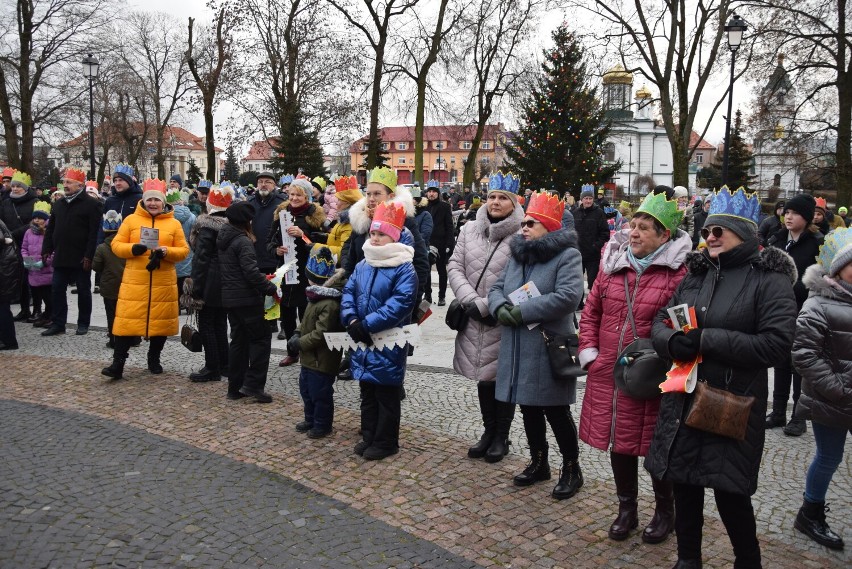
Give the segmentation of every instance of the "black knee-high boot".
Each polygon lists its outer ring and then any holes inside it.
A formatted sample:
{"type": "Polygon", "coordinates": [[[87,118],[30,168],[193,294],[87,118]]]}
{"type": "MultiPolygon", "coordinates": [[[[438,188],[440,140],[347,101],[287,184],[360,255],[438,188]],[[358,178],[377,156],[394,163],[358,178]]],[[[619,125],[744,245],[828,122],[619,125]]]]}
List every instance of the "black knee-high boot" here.
{"type": "Polygon", "coordinates": [[[467,454],[469,458],[481,458],[485,456],[486,452],[491,445],[496,432],[495,421],[495,389],[496,385],[494,381],[478,381],[477,386],[478,399],[484,428],[484,432],[477,443],[469,448],[467,454]]]}
{"type": "Polygon", "coordinates": [[[638,495],[638,457],[612,452],[610,454],[612,470],[616,486],[619,509],[618,515],[607,533],[612,540],[621,541],[628,538],[630,531],[638,527],[637,499],[638,495]]]}

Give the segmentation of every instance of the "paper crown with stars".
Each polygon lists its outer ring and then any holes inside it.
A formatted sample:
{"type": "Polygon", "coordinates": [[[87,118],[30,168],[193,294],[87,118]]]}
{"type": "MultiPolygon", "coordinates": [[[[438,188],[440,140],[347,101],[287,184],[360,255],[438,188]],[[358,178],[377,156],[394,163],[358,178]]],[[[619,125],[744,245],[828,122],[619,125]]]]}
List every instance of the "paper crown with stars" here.
{"type": "Polygon", "coordinates": [[[198,184],[198,188],[205,188],[209,189],[212,187],[213,183],[212,181],[204,179],[201,179],[198,184]]]}
{"type": "Polygon", "coordinates": [[[428,189],[432,188],[437,189],[439,189],[440,185],[439,181],[436,179],[428,179],[426,183],[426,188],[428,189]]]}
{"type": "Polygon", "coordinates": [[[322,284],[335,273],[335,261],[331,250],[325,245],[315,244],[311,250],[306,266],[306,270],[309,280],[322,284]]]}
{"type": "Polygon", "coordinates": [[[729,216],[738,218],[758,224],[761,210],[760,203],[757,193],[748,193],[742,186],[732,193],[727,186],[723,186],[713,197],[711,206],[708,212],[708,217],[714,215],[729,216]]]}
{"type": "Polygon", "coordinates": [[[118,231],[122,221],[122,215],[115,210],[108,210],[103,216],[102,227],[104,232],[114,232],[118,231]]]}
{"type": "Polygon", "coordinates": [[[86,182],[86,175],[84,171],[73,167],[68,167],[62,175],[62,179],[68,179],[76,181],[82,184],[86,182]]]}
{"type": "Polygon", "coordinates": [[[294,178],[295,177],[291,174],[286,174],[288,175],[282,175],[280,179],[279,180],[279,186],[284,186],[289,184],[293,182],[294,178]]]}
{"type": "Polygon", "coordinates": [[[678,204],[676,199],[670,200],[666,199],[665,193],[648,193],[635,213],[644,213],[654,218],[667,229],[673,233],[676,231],[683,218],[684,212],[678,209],[678,204]]]}
{"type": "Polygon", "coordinates": [[[852,228],[839,228],[832,231],[825,237],[824,242],[820,247],[817,262],[824,268],[826,272],[830,272],[831,266],[838,252],[849,244],[852,244],[852,228]]]}
{"type": "Polygon", "coordinates": [[[489,184],[488,191],[502,191],[517,195],[520,185],[520,178],[511,172],[503,174],[500,170],[489,178],[489,184]]]}
{"type": "Polygon", "coordinates": [[[370,173],[368,183],[378,183],[387,187],[390,192],[394,192],[397,185],[397,175],[395,171],[387,167],[375,167],[370,173]]]}

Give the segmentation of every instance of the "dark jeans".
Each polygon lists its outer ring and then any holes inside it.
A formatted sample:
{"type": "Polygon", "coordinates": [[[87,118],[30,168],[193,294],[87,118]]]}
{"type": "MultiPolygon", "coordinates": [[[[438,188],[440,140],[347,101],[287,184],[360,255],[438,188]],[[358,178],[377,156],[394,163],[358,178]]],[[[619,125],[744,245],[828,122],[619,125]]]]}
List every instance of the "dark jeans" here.
{"type": "Polygon", "coordinates": [[[198,330],[201,335],[206,368],[215,373],[219,373],[224,369],[228,367],[229,359],[228,331],[227,327],[228,317],[227,311],[222,307],[216,307],[205,305],[198,313],[198,330]]]}
{"type": "MultiPolygon", "coordinates": [[[[114,357],[119,359],[126,360],[129,354],[129,349],[136,344],[139,338],[138,336],[114,336],[114,357]]],[[[166,336],[153,336],[148,339],[149,343],[148,353],[149,359],[154,355],[158,360],[166,341],[166,336]]]]}
{"type": "Polygon", "coordinates": [[[315,429],[328,430],[332,428],[334,412],[334,403],[333,399],[334,391],[333,384],[336,377],[303,367],[302,366],[299,379],[299,387],[304,405],[305,422],[311,425],[315,429]]]}
{"type": "Polygon", "coordinates": [[[587,277],[588,289],[591,290],[598,274],[601,260],[600,256],[589,257],[585,255],[582,259],[582,265],[587,277]]]}
{"type": "MultiPolygon", "coordinates": [[[[439,251],[436,260],[435,264],[438,275],[438,299],[445,299],[448,280],[447,273],[447,264],[450,256],[443,247],[438,247],[439,251]]],[[[428,299],[432,299],[431,280],[431,269],[429,274],[430,274],[429,282],[426,288],[426,294],[428,299]]]]}
{"type": "Polygon", "coordinates": [[[828,426],[816,421],[812,421],[813,432],[816,445],[816,452],[813,460],[807,472],[804,496],[809,502],[824,502],[828,488],[835,472],[841,463],[843,458],[847,433],[852,431],[848,429],[828,426]]]}
{"type": "Polygon", "coordinates": [[[117,299],[113,299],[103,298],[103,302],[107,319],[108,329],[108,336],[109,340],[113,341],[114,339],[112,332],[115,316],[117,304],[117,299]]]}
{"type": "Polygon", "coordinates": [[[28,272],[21,263],[20,268],[20,279],[21,277],[19,296],[19,303],[22,311],[26,314],[31,314],[31,288],[28,281],[28,272]]]}
{"type": "Polygon", "coordinates": [[[52,314],[52,285],[31,286],[30,289],[32,296],[33,309],[35,313],[42,313],[46,318],[50,318],[52,314]],[[44,305],[44,309],[42,312],[42,302],[44,305]]]}
{"type": "Polygon", "coordinates": [[[271,338],[264,317],[263,304],[257,305],[228,308],[227,313],[231,328],[231,340],[228,360],[229,364],[229,382],[228,393],[237,394],[242,387],[251,392],[262,392],[266,383],[271,351],[271,338]]]}
{"type": "Polygon", "coordinates": [[[545,418],[550,425],[564,462],[577,461],[579,453],[578,444],[578,433],[568,405],[558,406],[536,406],[520,405],[524,426],[529,446],[531,452],[540,450],[546,451],[548,447],[546,436],[546,427],[545,418]]]}
{"type": "MultiPolygon", "coordinates": [[[[719,490],[713,490],[718,511],[733,547],[735,556],[734,569],[756,569],[761,567],[760,545],[757,538],[755,517],[750,496],[730,493],[719,490]]],[[[701,559],[702,530],[704,521],[703,514],[705,487],[674,483],[675,507],[675,526],[677,538],[678,558],[683,559],[701,559]]]]}
{"type": "Polygon", "coordinates": [[[78,316],[77,325],[89,327],[92,308],[91,271],[85,271],[81,268],[54,267],[52,287],[53,299],[53,307],[52,322],[54,326],[66,327],[68,310],[67,295],[67,288],[70,283],[76,285],[78,292],[78,316]]]}
{"type": "Polygon", "coordinates": [[[10,304],[7,300],[0,300],[0,342],[9,347],[18,347],[16,336],[15,326],[10,304]]]}
{"type": "Polygon", "coordinates": [[[779,402],[785,404],[789,401],[792,381],[793,398],[794,404],[798,401],[801,391],[802,377],[795,370],[792,365],[792,355],[788,354],[786,358],[779,365],[774,368],[774,385],[772,398],[774,402],[779,402]]]}
{"type": "Polygon", "coordinates": [[[363,440],[371,446],[386,450],[397,450],[399,446],[399,436],[401,413],[401,392],[402,386],[392,385],[382,385],[366,381],[360,382],[361,394],[361,424],[363,440]]]}
{"type": "MultiPolygon", "coordinates": [[[[300,322],[304,318],[304,314],[307,306],[307,297],[303,297],[301,300],[304,302],[294,306],[280,306],[281,314],[280,319],[283,331],[284,331],[288,340],[290,339],[298,328],[297,315],[300,322]]],[[[291,353],[288,349],[288,355],[296,358],[297,353],[291,353]]]]}

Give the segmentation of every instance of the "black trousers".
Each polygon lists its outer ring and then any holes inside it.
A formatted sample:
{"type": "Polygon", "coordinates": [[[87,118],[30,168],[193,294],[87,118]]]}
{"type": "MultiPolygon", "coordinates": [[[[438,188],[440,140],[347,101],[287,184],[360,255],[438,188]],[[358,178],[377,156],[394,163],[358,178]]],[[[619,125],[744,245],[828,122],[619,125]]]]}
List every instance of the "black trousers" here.
{"type": "MultiPolygon", "coordinates": [[[[733,547],[735,556],[734,569],[759,569],[761,565],[760,545],[757,538],[755,517],[750,496],[729,493],[719,490],[713,490],[718,511],[733,547]]],[[[705,488],[701,486],[674,483],[675,507],[675,526],[677,538],[678,555],[679,559],[701,559],[701,550],[705,488]]]]}
{"type": "Polygon", "coordinates": [[[786,358],[779,365],[774,368],[774,383],[772,399],[785,404],[789,401],[792,381],[793,400],[795,405],[800,396],[801,392],[802,377],[795,370],[792,364],[792,355],[788,354],[786,358]]]}
{"type": "MultiPolygon", "coordinates": [[[[137,343],[138,336],[129,337],[127,336],[114,336],[114,356],[123,360],[128,358],[130,347],[137,343]]],[[[149,337],[149,341],[148,356],[160,356],[166,341],[166,336],[157,336],[153,337],[149,337]]]]}
{"type": "Polygon", "coordinates": [[[586,274],[589,292],[590,292],[598,274],[601,259],[600,256],[583,256],[582,259],[583,268],[586,274]]]}
{"type": "Polygon", "coordinates": [[[198,327],[202,340],[206,368],[214,373],[218,373],[229,366],[228,322],[228,314],[225,308],[206,305],[198,311],[198,327]]]}
{"type": "Polygon", "coordinates": [[[545,419],[550,425],[564,462],[570,462],[577,461],[579,454],[577,429],[568,405],[558,406],[536,406],[520,405],[524,426],[529,446],[531,452],[547,450],[548,446],[546,438],[546,426],[545,419]]]}
{"type": "Polygon", "coordinates": [[[19,267],[20,273],[20,279],[19,301],[21,309],[25,314],[32,314],[33,310],[31,310],[31,288],[28,281],[28,272],[21,263],[19,267]]]}
{"type": "Polygon", "coordinates": [[[10,304],[7,300],[0,300],[0,342],[9,347],[18,347],[15,326],[10,304]]]}
{"type": "Polygon", "coordinates": [[[402,386],[392,385],[382,385],[365,381],[360,383],[361,395],[361,427],[363,440],[371,446],[387,450],[399,448],[399,436],[401,413],[401,392],[402,386]]]}
{"type": "Polygon", "coordinates": [[[112,332],[116,311],[117,305],[117,299],[113,299],[103,298],[103,302],[107,319],[108,329],[108,336],[109,340],[114,340],[112,332]]]}
{"type": "Polygon", "coordinates": [[[242,388],[252,392],[262,391],[266,383],[271,351],[271,338],[264,317],[263,304],[252,306],[246,306],[226,309],[231,328],[231,340],[228,359],[229,363],[229,383],[228,392],[235,395],[242,388]]]}
{"type": "Polygon", "coordinates": [[[52,314],[52,285],[43,285],[41,286],[31,286],[30,290],[32,294],[33,313],[42,313],[48,320],[52,314]],[[44,304],[44,308],[42,311],[42,302],[44,304]]]}

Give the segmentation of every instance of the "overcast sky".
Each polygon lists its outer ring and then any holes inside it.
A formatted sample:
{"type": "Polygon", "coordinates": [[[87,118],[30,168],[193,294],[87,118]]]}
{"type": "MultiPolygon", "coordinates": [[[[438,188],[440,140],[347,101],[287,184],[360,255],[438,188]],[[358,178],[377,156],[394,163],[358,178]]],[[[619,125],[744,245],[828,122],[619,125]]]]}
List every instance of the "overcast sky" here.
{"type": "MultiPolygon", "coordinates": [[[[167,12],[185,23],[188,17],[196,17],[200,22],[212,17],[203,0],[127,0],[128,6],[132,9],[167,12]]],[[[709,81],[704,94],[707,103],[701,106],[706,112],[699,111],[694,127],[699,133],[703,128],[715,101],[724,91],[727,85],[726,80],[709,81]]],[[[717,112],[705,136],[709,143],[716,144],[723,142],[725,125],[723,115],[726,110],[726,101],[717,112]]],[[[735,86],[734,109],[740,104],[744,112],[752,91],[751,86],[742,81],[735,86]]],[[[551,30],[562,22],[558,15],[552,18],[543,18],[544,22],[538,36],[549,39],[551,30]]],[[[199,134],[204,132],[203,118],[200,110],[189,125],[191,132],[199,134]]],[[[216,116],[217,122],[227,119],[227,112],[219,111],[216,116]]],[[[642,86],[642,78],[638,77],[634,86],[634,91],[642,86]]],[[[397,126],[396,123],[381,126],[397,126]]],[[[617,61],[614,56],[612,64],[617,61]]]]}

